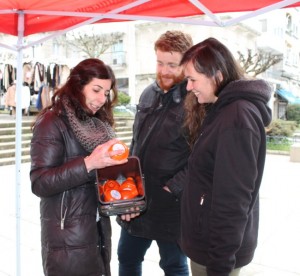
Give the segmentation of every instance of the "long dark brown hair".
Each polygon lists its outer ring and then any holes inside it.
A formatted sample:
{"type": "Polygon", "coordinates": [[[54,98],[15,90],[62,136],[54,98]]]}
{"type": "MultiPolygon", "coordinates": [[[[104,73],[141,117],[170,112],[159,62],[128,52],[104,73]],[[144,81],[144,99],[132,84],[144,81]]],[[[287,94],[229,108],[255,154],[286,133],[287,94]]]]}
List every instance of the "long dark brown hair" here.
{"type": "MultiPolygon", "coordinates": [[[[238,80],[244,77],[244,73],[227,47],[214,38],[209,38],[191,47],[184,55],[181,61],[181,65],[185,65],[190,62],[191,62],[197,72],[205,75],[206,77],[213,78],[216,84],[216,88],[215,95],[217,96],[227,84],[233,81],[238,80]],[[223,78],[222,80],[217,76],[220,72],[223,78]]],[[[185,100],[185,104],[186,116],[184,126],[188,129],[191,145],[194,144],[199,134],[199,130],[206,114],[206,111],[210,104],[199,104],[194,94],[189,92],[185,100]]]]}
{"type": "Polygon", "coordinates": [[[82,61],[72,69],[66,83],[54,93],[51,99],[51,104],[45,108],[37,115],[37,119],[49,110],[53,110],[59,117],[63,111],[62,97],[67,96],[74,111],[77,118],[83,120],[88,116],[94,116],[103,121],[107,121],[110,125],[114,125],[113,108],[117,102],[118,92],[117,92],[115,75],[110,67],[100,60],[95,58],[90,58],[82,61]],[[112,81],[110,96],[107,96],[107,100],[103,106],[94,114],[91,111],[87,106],[85,97],[83,91],[84,86],[91,82],[93,78],[104,79],[108,79],[112,81]]]}

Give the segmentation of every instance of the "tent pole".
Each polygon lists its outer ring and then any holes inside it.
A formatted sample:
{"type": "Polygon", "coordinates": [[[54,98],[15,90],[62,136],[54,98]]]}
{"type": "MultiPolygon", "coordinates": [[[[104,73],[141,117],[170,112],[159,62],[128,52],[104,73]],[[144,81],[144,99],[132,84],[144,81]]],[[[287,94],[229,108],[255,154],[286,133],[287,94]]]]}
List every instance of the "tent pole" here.
{"type": "Polygon", "coordinates": [[[22,69],[22,64],[23,52],[22,48],[24,33],[24,14],[21,10],[18,14],[18,40],[17,45],[18,43],[17,52],[17,77],[16,92],[17,96],[16,101],[16,126],[15,124],[16,134],[15,140],[16,148],[15,153],[16,185],[15,189],[16,193],[16,200],[15,198],[16,206],[16,276],[21,276],[21,265],[20,242],[20,207],[21,199],[20,195],[21,167],[21,145],[22,123],[22,94],[21,96],[22,90],[22,82],[23,78],[22,69]]]}
{"type": "Polygon", "coordinates": [[[128,32],[129,36],[128,39],[130,42],[130,49],[128,52],[128,81],[129,79],[128,88],[128,93],[131,97],[131,103],[136,103],[136,97],[137,99],[136,93],[136,89],[135,84],[136,86],[135,66],[134,67],[135,61],[135,56],[134,54],[136,50],[136,46],[135,27],[134,22],[130,22],[128,25],[128,32]]]}

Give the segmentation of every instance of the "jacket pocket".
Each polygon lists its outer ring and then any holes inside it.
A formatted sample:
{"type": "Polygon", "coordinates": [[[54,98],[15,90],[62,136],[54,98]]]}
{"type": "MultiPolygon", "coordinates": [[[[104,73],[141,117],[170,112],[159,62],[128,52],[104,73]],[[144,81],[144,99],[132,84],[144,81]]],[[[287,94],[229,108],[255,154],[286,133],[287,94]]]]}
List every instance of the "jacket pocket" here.
{"type": "Polygon", "coordinates": [[[159,186],[152,187],[151,201],[149,202],[148,209],[149,210],[160,215],[164,215],[169,216],[167,215],[174,216],[177,212],[179,216],[180,201],[171,193],[165,190],[161,187],[159,186]]]}

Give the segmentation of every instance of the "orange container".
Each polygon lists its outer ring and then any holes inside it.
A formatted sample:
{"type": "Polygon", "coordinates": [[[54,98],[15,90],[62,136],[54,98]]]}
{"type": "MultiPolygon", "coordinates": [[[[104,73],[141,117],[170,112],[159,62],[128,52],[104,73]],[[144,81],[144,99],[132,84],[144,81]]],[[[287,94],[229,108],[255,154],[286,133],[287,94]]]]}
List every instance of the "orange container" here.
{"type": "Polygon", "coordinates": [[[112,145],[109,149],[109,151],[119,150],[123,150],[123,153],[111,156],[112,159],[118,160],[122,160],[128,158],[129,154],[129,149],[127,145],[123,142],[122,141],[118,141],[118,142],[112,145]]]}

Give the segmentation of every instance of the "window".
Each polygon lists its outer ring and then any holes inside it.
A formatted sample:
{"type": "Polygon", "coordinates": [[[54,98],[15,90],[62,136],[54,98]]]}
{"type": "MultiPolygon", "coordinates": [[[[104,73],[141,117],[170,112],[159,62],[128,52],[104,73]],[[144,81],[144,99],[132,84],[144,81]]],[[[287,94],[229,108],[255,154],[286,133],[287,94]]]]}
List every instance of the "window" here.
{"type": "Polygon", "coordinates": [[[286,32],[291,33],[292,29],[292,17],[288,12],[286,15],[286,32]]]}
{"type": "Polygon", "coordinates": [[[261,20],[260,19],[261,25],[261,31],[263,32],[267,32],[268,28],[267,27],[267,20],[265,19],[261,20]]]}
{"type": "Polygon", "coordinates": [[[112,45],[112,52],[118,52],[123,51],[123,40],[121,39],[119,40],[115,43],[112,45]]]}

